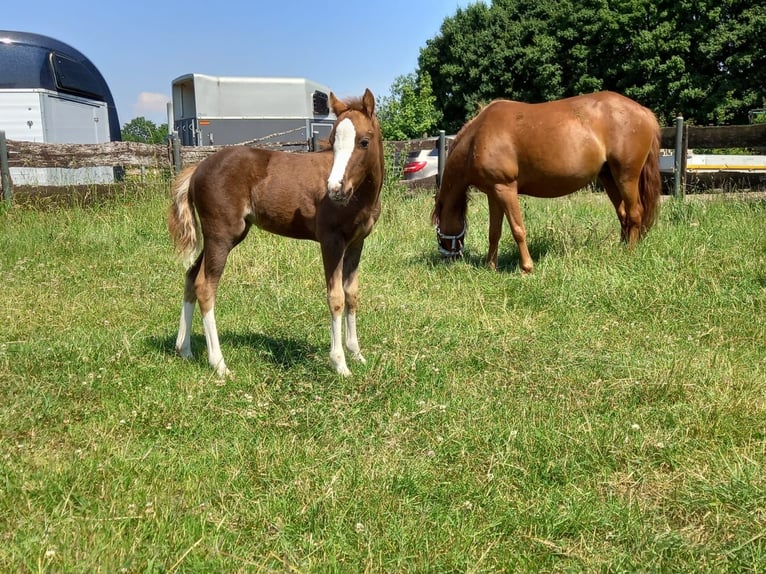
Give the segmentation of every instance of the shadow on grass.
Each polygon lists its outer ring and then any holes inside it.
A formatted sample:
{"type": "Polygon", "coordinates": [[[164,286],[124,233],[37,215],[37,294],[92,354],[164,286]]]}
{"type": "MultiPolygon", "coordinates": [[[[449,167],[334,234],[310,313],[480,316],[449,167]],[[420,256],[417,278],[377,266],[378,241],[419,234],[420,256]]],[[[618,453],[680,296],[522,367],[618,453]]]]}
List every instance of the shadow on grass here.
{"type": "Polygon", "coordinates": [[[282,368],[290,368],[297,365],[313,363],[321,349],[303,340],[299,340],[291,337],[277,336],[271,336],[261,333],[248,333],[242,334],[226,333],[221,336],[221,345],[225,352],[226,346],[237,347],[244,347],[255,350],[260,358],[282,368]]]}
{"type": "MultiPolygon", "coordinates": [[[[505,273],[521,273],[519,254],[518,248],[514,242],[509,243],[501,241],[498,254],[497,271],[505,273]]],[[[535,264],[549,253],[559,251],[556,240],[548,237],[539,237],[532,240],[528,239],[527,245],[532,259],[535,264]]],[[[488,268],[486,261],[486,252],[482,253],[468,247],[460,260],[466,264],[478,268],[488,268]]],[[[433,251],[426,252],[415,258],[416,263],[424,262],[432,266],[445,265],[450,263],[442,258],[434,247],[433,251]]]]}
{"type": "MultiPolygon", "coordinates": [[[[259,359],[269,362],[281,368],[288,369],[297,365],[308,364],[315,361],[320,349],[304,340],[299,340],[291,337],[271,336],[261,333],[238,333],[224,332],[219,335],[221,347],[224,355],[228,359],[231,349],[244,347],[255,351],[259,359]]],[[[193,361],[207,366],[206,344],[204,335],[197,334],[191,336],[191,344],[194,355],[193,361]]],[[[152,344],[163,353],[173,356],[177,355],[175,348],[175,334],[164,338],[156,337],[152,338],[152,344]]]]}

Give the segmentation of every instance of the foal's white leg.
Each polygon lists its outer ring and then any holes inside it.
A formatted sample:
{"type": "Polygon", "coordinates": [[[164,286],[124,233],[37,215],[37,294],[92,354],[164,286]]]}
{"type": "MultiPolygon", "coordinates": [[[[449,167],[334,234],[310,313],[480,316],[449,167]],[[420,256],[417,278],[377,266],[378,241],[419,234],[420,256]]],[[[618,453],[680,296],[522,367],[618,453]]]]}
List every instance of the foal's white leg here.
{"type": "Polygon", "coordinates": [[[216,372],[218,376],[225,377],[231,374],[225,364],[223,356],[220,347],[213,306],[203,317],[203,324],[207,347],[209,364],[216,372]]]}
{"type": "Polygon", "coordinates": [[[333,367],[337,373],[343,376],[350,376],[351,373],[347,366],[342,341],[342,317],[341,313],[331,313],[331,339],[330,360],[333,367]]]}
{"type": "Polygon", "coordinates": [[[359,361],[364,364],[367,362],[361,353],[357,335],[356,322],[356,312],[349,312],[347,308],[345,316],[346,322],[346,348],[355,360],[359,361]]]}
{"type": "Polygon", "coordinates": [[[330,335],[331,339],[330,356],[330,362],[337,373],[343,376],[350,376],[351,374],[346,362],[342,336],[342,327],[344,311],[346,307],[346,299],[343,282],[343,252],[339,248],[339,243],[333,238],[329,238],[333,241],[325,240],[321,242],[323,264],[325,271],[327,294],[327,302],[330,315],[330,335]]]}
{"type": "Polygon", "coordinates": [[[192,322],[195,306],[195,302],[189,302],[185,300],[182,305],[177,338],[176,343],[176,349],[182,358],[188,359],[192,357],[191,346],[191,336],[192,322]]]}

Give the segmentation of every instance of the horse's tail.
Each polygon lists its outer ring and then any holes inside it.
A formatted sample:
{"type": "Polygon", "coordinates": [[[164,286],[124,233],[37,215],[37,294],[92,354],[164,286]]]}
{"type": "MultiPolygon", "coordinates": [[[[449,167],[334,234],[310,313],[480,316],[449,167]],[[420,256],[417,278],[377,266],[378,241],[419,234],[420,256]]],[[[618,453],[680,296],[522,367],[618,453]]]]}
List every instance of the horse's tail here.
{"type": "Polygon", "coordinates": [[[168,211],[168,229],[181,259],[188,268],[192,264],[199,248],[199,225],[192,199],[189,193],[190,183],[197,166],[195,165],[183,169],[173,182],[171,192],[171,204],[168,211]]]}
{"type": "Polygon", "coordinates": [[[645,234],[652,226],[656,220],[662,187],[662,182],[659,167],[660,131],[659,126],[655,121],[656,129],[654,133],[650,150],[641,172],[639,182],[639,189],[640,199],[643,209],[643,217],[641,227],[641,235],[645,234]]]}

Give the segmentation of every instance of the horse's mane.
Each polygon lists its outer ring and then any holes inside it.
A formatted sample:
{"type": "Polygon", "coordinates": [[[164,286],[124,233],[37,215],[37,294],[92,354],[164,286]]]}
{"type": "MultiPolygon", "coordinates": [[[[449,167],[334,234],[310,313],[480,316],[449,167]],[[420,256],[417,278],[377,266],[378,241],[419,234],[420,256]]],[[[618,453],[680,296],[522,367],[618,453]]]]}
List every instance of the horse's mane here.
{"type": "MultiPolygon", "coordinates": [[[[477,110],[471,118],[467,120],[457,133],[454,138],[451,148],[457,147],[475,121],[482,112],[498,100],[497,99],[485,104],[481,104],[477,105],[477,110]]],[[[455,206],[458,218],[462,219],[467,222],[467,215],[469,195],[467,187],[461,200],[455,201],[455,206]]],[[[441,195],[441,189],[438,189],[435,198],[435,204],[431,216],[432,223],[436,225],[438,224],[443,206],[441,195]]]]}
{"type": "Polygon", "coordinates": [[[469,118],[463,126],[459,130],[455,136],[453,142],[453,146],[457,144],[468,130],[468,129],[475,121],[482,112],[488,107],[500,100],[499,99],[495,99],[486,104],[477,104],[477,109],[471,118],[469,118]]]}

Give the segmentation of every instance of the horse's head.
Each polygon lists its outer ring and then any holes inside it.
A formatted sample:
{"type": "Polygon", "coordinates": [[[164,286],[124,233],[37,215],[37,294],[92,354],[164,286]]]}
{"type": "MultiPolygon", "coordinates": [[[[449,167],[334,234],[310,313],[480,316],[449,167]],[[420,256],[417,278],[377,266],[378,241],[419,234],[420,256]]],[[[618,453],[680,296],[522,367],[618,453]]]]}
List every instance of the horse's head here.
{"type": "Polygon", "coordinates": [[[455,234],[447,234],[443,233],[438,225],[435,226],[436,230],[438,249],[443,258],[449,260],[457,259],[463,256],[464,242],[466,230],[464,225],[461,231],[455,234]]]}
{"type": "Polygon", "coordinates": [[[444,179],[440,188],[436,193],[434,206],[431,217],[436,233],[438,249],[443,258],[447,260],[452,260],[462,257],[464,248],[465,237],[467,226],[466,218],[467,206],[467,194],[459,201],[451,203],[451,207],[447,210],[443,201],[444,179]]]}
{"type": "Polygon", "coordinates": [[[334,158],[327,184],[329,199],[343,204],[348,203],[354,192],[367,183],[371,183],[376,194],[382,185],[383,177],[383,147],[379,123],[375,115],[375,98],[368,88],[362,98],[345,101],[338,100],[331,91],[330,98],[331,108],[337,118],[329,137],[333,150],[334,158]]]}

